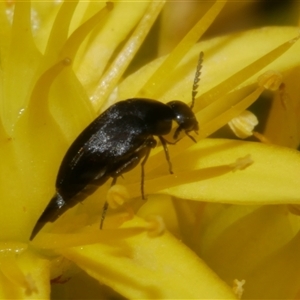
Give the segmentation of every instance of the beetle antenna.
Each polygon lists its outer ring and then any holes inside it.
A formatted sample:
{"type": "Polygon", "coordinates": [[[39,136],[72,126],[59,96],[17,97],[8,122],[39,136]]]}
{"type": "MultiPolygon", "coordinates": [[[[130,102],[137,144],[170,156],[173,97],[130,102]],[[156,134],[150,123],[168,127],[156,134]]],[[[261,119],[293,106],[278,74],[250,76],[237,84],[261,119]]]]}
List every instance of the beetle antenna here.
{"type": "Polygon", "coordinates": [[[195,100],[195,98],[198,92],[198,90],[201,72],[203,59],[204,53],[201,51],[199,55],[199,57],[197,65],[195,74],[194,79],[192,90],[192,99],[191,110],[194,106],[195,100]]]}

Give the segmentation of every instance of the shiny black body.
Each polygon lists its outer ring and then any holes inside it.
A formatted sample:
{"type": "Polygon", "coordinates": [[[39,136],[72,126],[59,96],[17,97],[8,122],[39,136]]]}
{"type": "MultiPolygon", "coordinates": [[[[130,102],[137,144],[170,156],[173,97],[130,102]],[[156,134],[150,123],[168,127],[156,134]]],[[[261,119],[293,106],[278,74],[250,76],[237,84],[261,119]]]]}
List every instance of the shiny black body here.
{"type": "Polygon", "coordinates": [[[57,191],[65,198],[70,199],[76,195],[90,184],[102,184],[110,177],[117,177],[124,173],[122,170],[129,162],[134,161],[136,157],[142,156],[145,151],[151,144],[153,135],[162,135],[167,133],[171,130],[172,113],[171,109],[167,106],[157,101],[142,99],[129,99],[131,100],[122,101],[112,106],[96,119],[81,133],[68,150],[62,162],[58,175],[56,185],[57,191]]]}
{"type": "Polygon", "coordinates": [[[156,141],[152,136],[158,136],[163,145],[171,172],[172,172],[165,140],[162,136],[171,132],[173,119],[179,125],[174,135],[177,140],[180,131],[185,131],[187,135],[193,139],[188,133],[198,130],[198,123],[190,107],[180,101],[174,101],[164,104],[156,100],[135,98],[118,102],[110,107],[91,123],[77,138],[69,148],[61,164],[56,181],[56,193],[39,219],[31,235],[31,240],[46,222],[53,222],[68,209],[84,199],[110,178],[113,178],[113,184],[120,175],[131,170],[143,159],[142,166],[142,195],[144,199],[143,184],[143,166],[147,159],[152,148],[156,147],[156,141]]]}

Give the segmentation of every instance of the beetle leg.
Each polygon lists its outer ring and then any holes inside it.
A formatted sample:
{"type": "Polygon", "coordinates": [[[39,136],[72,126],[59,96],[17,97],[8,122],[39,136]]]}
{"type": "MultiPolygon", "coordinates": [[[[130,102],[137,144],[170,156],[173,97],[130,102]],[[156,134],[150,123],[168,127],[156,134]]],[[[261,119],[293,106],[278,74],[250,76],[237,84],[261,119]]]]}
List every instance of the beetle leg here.
{"type": "Polygon", "coordinates": [[[150,154],[151,150],[150,146],[148,149],[147,147],[147,151],[145,156],[142,162],[141,163],[141,191],[142,199],[145,200],[146,200],[144,192],[144,178],[145,176],[144,171],[144,167],[147,160],[150,154]]]}
{"type": "MultiPolygon", "coordinates": [[[[153,137],[149,137],[137,152],[134,153],[128,160],[129,161],[124,162],[118,166],[115,170],[110,173],[110,176],[114,178],[113,179],[111,186],[112,186],[116,183],[117,179],[117,177],[122,176],[122,174],[127,172],[133,169],[140,161],[143,156],[144,158],[141,164],[142,169],[141,190],[142,199],[145,199],[144,190],[144,166],[149,156],[151,149],[155,147],[156,145],[156,141],[153,137]]],[[[100,229],[102,229],[104,221],[108,207],[108,205],[107,200],[104,204],[102,211],[101,221],[100,225],[100,229]]]]}
{"type": "Polygon", "coordinates": [[[101,217],[100,226],[100,230],[102,230],[104,221],[105,219],[106,213],[108,209],[108,203],[109,202],[105,201],[104,205],[103,205],[101,217]]]}
{"type": "Polygon", "coordinates": [[[142,162],[141,163],[141,191],[142,199],[145,200],[146,200],[144,192],[144,182],[145,174],[144,167],[150,154],[151,150],[151,149],[155,147],[157,143],[155,139],[152,138],[154,137],[149,137],[145,146],[146,151],[145,156],[142,162]]]}
{"type": "Polygon", "coordinates": [[[178,126],[174,133],[173,138],[173,139],[177,140],[179,135],[182,130],[182,127],[180,126],[178,126]]]}
{"type": "Polygon", "coordinates": [[[173,174],[171,161],[170,158],[168,149],[166,140],[161,136],[159,136],[159,138],[161,142],[164,149],[165,154],[166,158],[167,161],[169,166],[169,170],[170,174],[173,174]]]}
{"type": "MultiPolygon", "coordinates": [[[[105,218],[108,208],[108,203],[109,202],[105,201],[104,205],[103,205],[101,218],[100,225],[100,230],[102,230],[103,226],[103,225],[105,218]]],[[[111,186],[115,185],[116,181],[117,181],[117,177],[113,177],[113,179],[111,185],[111,186]]]]}
{"type": "MultiPolygon", "coordinates": [[[[132,156],[130,160],[118,167],[111,175],[112,178],[113,176],[113,182],[112,180],[111,186],[115,185],[118,176],[122,176],[122,174],[132,169],[139,163],[140,159],[144,154],[144,149],[146,148],[146,157],[149,156],[149,155],[151,148],[146,147],[144,148],[143,148],[133,156],[132,156]]],[[[100,229],[104,228],[103,227],[104,220],[108,209],[108,203],[109,202],[105,201],[102,211],[101,219],[100,224],[100,229]]],[[[143,179],[144,175],[143,175],[142,176],[142,198],[145,199],[144,195],[143,184],[143,179]]],[[[143,174],[143,168],[142,166],[142,174],[143,174]]],[[[144,158],[143,163],[145,160],[144,158]]]]}
{"type": "MultiPolygon", "coordinates": [[[[122,176],[122,174],[127,172],[133,169],[139,162],[140,158],[138,154],[140,153],[135,153],[129,160],[125,162],[114,171],[111,173],[111,177],[116,178],[120,176],[122,176]]],[[[112,183],[113,186],[116,183],[112,183]]]]}
{"type": "Polygon", "coordinates": [[[176,145],[179,140],[174,141],[176,142],[171,142],[162,136],[160,136],[165,142],[166,144],[175,145],[176,145]]]}

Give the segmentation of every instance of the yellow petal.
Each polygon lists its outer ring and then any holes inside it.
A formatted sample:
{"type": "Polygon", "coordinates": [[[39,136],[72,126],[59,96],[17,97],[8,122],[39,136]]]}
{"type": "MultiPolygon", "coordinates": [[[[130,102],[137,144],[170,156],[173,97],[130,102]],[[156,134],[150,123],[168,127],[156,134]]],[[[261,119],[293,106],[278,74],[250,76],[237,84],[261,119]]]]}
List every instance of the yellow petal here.
{"type": "Polygon", "coordinates": [[[265,206],[261,207],[251,206],[207,205],[203,214],[198,229],[194,228],[193,233],[194,236],[201,236],[201,239],[195,239],[194,249],[222,279],[231,284],[233,278],[237,278],[245,280],[245,290],[243,296],[247,299],[296,299],[299,287],[298,274],[300,261],[298,257],[299,243],[299,233],[295,235],[290,225],[288,211],[286,206],[265,206]],[[271,283],[279,282],[281,283],[275,286],[271,283]],[[290,274],[287,276],[282,276],[282,274],[290,274]]]}
{"type": "Polygon", "coordinates": [[[264,135],[273,143],[288,147],[297,148],[300,142],[299,102],[299,97],[297,97],[300,91],[297,79],[300,75],[299,68],[293,68],[284,78],[283,83],[280,89],[275,94],[272,100],[272,105],[267,119],[266,120],[266,126],[264,131],[264,135]]]}
{"type": "Polygon", "coordinates": [[[245,298],[258,299],[256,298],[267,299],[298,299],[300,290],[299,279],[299,274],[300,262],[299,258],[300,234],[298,233],[291,241],[273,253],[263,261],[261,263],[248,277],[249,290],[245,289],[245,298]],[[279,284],[273,284],[275,283],[281,283],[279,284]]]}
{"type": "MultiPolygon", "coordinates": [[[[175,99],[179,99],[187,102],[191,101],[191,93],[194,74],[197,61],[200,51],[204,51],[204,61],[200,80],[198,106],[202,107],[222,96],[231,90],[251,85],[257,81],[257,77],[262,74],[267,70],[286,71],[299,65],[300,59],[298,55],[300,46],[299,42],[287,44],[285,49],[281,49],[278,53],[263,60],[259,64],[255,64],[244,73],[243,76],[237,76],[234,83],[216,90],[212,89],[230,77],[253,63],[260,58],[286,42],[298,36],[298,28],[294,27],[266,27],[215,38],[201,42],[190,50],[178,66],[174,74],[169,74],[169,84],[165,84],[165,88],[164,92],[160,97],[160,101],[165,102],[175,99]],[[281,58],[275,60],[276,56],[281,58]],[[255,48],[255,51],[248,50],[255,48]]],[[[167,58],[163,57],[146,66],[125,79],[121,84],[118,91],[118,99],[124,99],[129,98],[137,94],[140,87],[145,84],[156,70],[163,62],[167,58]]]]}
{"type": "Polygon", "coordinates": [[[85,55],[87,58],[81,66],[83,66],[83,72],[79,70],[78,74],[86,89],[88,94],[97,111],[103,106],[103,101],[106,100],[113,90],[123,74],[139,48],[157,17],[164,4],[164,1],[152,1],[150,2],[140,2],[124,3],[120,2],[116,3],[114,8],[108,21],[105,25],[105,29],[102,34],[97,34],[97,37],[85,55]],[[126,36],[133,28],[141,17],[141,19],[130,37],[112,63],[107,67],[102,61],[109,62],[119,44],[122,43],[126,36]],[[124,15],[129,22],[119,22],[120,18],[124,21],[124,15]],[[102,49],[102,55],[99,55],[99,48],[102,49]],[[108,69],[103,74],[105,67],[108,69]]]}
{"type": "Polygon", "coordinates": [[[194,26],[185,36],[175,48],[167,57],[162,64],[151,77],[146,84],[142,88],[138,95],[139,97],[152,98],[162,93],[164,89],[164,84],[168,79],[168,75],[173,72],[173,71],[184,56],[193,46],[201,37],[203,34],[212,23],[216,17],[222,10],[227,0],[223,1],[217,0],[213,5],[199,21],[194,26]]]}
{"type": "MultiPolygon", "coordinates": [[[[59,250],[60,253],[74,262],[89,274],[101,282],[110,286],[115,290],[124,296],[131,299],[172,299],[235,299],[235,297],[228,286],[227,286],[196,256],[184,245],[167,233],[161,236],[154,238],[149,238],[146,232],[119,242],[114,241],[105,245],[95,245],[73,248],[59,250]]],[[[127,226],[143,226],[144,221],[140,219],[136,218],[125,225],[127,226]]]]}
{"type": "MultiPolygon", "coordinates": [[[[149,172],[147,176],[154,179],[146,180],[145,184],[146,188],[146,193],[166,193],[182,198],[202,201],[241,204],[300,204],[300,188],[298,180],[300,173],[300,157],[299,152],[286,148],[258,143],[229,140],[206,139],[199,142],[181,154],[172,158],[174,175],[168,175],[166,164],[149,172]],[[236,160],[244,157],[249,155],[254,162],[245,168],[240,170],[236,170],[236,160]]],[[[140,183],[135,183],[127,186],[133,196],[138,196],[140,193],[140,183]]]]}

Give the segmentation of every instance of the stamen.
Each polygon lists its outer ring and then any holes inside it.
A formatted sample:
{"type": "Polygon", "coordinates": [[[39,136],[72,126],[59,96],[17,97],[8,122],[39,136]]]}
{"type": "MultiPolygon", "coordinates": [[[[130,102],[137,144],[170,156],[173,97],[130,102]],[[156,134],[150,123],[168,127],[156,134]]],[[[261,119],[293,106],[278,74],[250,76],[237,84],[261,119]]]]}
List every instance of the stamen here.
{"type": "Polygon", "coordinates": [[[111,218],[115,226],[118,227],[122,225],[124,223],[133,219],[134,217],[134,211],[132,207],[130,206],[125,204],[125,207],[126,211],[118,214],[115,216],[111,218]]]}
{"type": "Polygon", "coordinates": [[[152,1],[149,6],[143,17],[131,35],[128,39],[123,47],[120,51],[115,59],[108,67],[106,71],[99,80],[97,86],[92,93],[90,99],[96,110],[100,111],[102,106],[106,107],[106,103],[102,103],[114,89],[116,85],[122,76],[146,37],[156,19],[164,5],[164,1],[152,1]]]}
{"type": "Polygon", "coordinates": [[[243,170],[247,168],[248,166],[252,165],[254,161],[252,159],[250,154],[249,154],[244,157],[239,158],[233,163],[228,166],[231,167],[233,172],[237,171],[238,170],[243,170]]]}
{"type": "Polygon", "coordinates": [[[155,98],[163,92],[164,88],[164,83],[168,78],[175,68],[186,54],[191,48],[200,38],[205,32],[216,18],[223,8],[227,1],[223,0],[217,0],[206,13],[194,26],[185,36],[175,48],[168,56],[158,69],[154,73],[140,91],[138,95],[144,97],[155,98]]]}
{"type": "Polygon", "coordinates": [[[257,100],[264,90],[264,87],[259,87],[243,99],[236,103],[231,102],[232,98],[221,98],[217,101],[215,101],[212,105],[207,108],[210,110],[204,109],[196,116],[200,119],[204,120],[199,131],[199,138],[204,138],[211,134],[226,124],[235,117],[238,113],[242,113],[248,107],[257,100]],[[220,111],[221,107],[223,112],[216,114],[216,111],[220,111]]]}
{"type": "Polygon", "coordinates": [[[258,121],[255,115],[251,112],[247,110],[243,112],[238,116],[232,119],[228,124],[231,129],[237,137],[244,139],[248,137],[253,135],[253,131],[254,127],[258,124],[258,121]]]}
{"type": "Polygon", "coordinates": [[[114,185],[108,190],[107,195],[107,201],[108,203],[110,208],[115,209],[123,205],[130,197],[128,191],[125,186],[121,185],[114,185]]]}
{"type": "Polygon", "coordinates": [[[148,222],[148,226],[146,228],[148,232],[148,236],[151,237],[156,237],[161,236],[164,232],[166,228],[165,229],[165,224],[163,219],[161,216],[157,215],[150,215],[146,217],[146,221],[148,222]]]}
{"type": "Polygon", "coordinates": [[[283,77],[281,73],[276,71],[270,70],[266,72],[258,77],[258,84],[266,89],[271,91],[275,91],[278,90],[278,89],[282,83],[283,77]]]}
{"type": "Polygon", "coordinates": [[[244,289],[243,287],[246,282],[243,278],[243,280],[234,279],[233,284],[233,285],[232,289],[234,293],[238,298],[239,299],[241,299],[242,295],[243,295],[244,289]]]}
{"type": "Polygon", "coordinates": [[[271,144],[270,140],[267,138],[262,134],[258,132],[254,131],[253,132],[253,136],[257,138],[260,142],[267,144],[271,144]]]}
{"type": "MultiPolygon", "coordinates": [[[[115,215],[111,218],[110,223],[114,224],[114,228],[115,226],[119,227],[125,222],[132,219],[134,216],[134,211],[132,207],[126,203],[130,197],[128,191],[126,187],[122,185],[113,185],[109,190],[107,193],[107,203],[111,209],[116,209],[122,206],[126,211],[115,215]]],[[[101,221],[100,228],[102,228],[104,221],[106,215],[107,205],[104,205],[104,208],[101,221]]]]}

